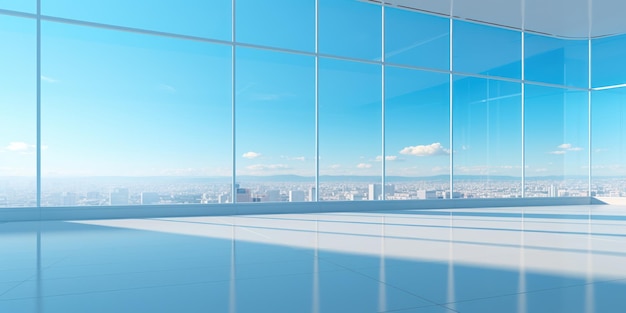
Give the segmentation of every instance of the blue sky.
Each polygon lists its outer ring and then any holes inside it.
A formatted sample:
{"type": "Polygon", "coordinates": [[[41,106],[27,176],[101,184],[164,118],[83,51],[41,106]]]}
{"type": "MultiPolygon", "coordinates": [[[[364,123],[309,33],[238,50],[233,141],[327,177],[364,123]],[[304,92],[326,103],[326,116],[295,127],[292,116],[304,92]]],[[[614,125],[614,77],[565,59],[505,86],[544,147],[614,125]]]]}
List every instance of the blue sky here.
{"type": "MultiPolygon", "coordinates": [[[[145,35],[43,21],[42,26],[42,171],[45,176],[127,175],[132,176],[189,175],[228,176],[232,171],[231,45],[145,35]]],[[[455,153],[455,174],[521,176],[521,87],[519,83],[457,75],[453,78],[454,146],[449,143],[449,74],[398,67],[404,65],[447,70],[449,59],[448,20],[392,8],[386,9],[386,58],[390,65],[385,68],[385,144],[387,175],[426,176],[449,173],[449,154],[455,153]]],[[[238,47],[235,89],[236,157],[238,175],[315,174],[315,57],[306,55],[238,47]]],[[[320,172],[324,175],[380,175],[382,164],[382,69],[379,65],[321,57],[319,61],[319,104],[320,172]]],[[[13,43],[0,51],[1,84],[0,103],[0,176],[29,176],[35,173],[35,21],[0,15],[0,40],[13,43]]],[[[588,150],[586,92],[526,85],[526,171],[529,176],[586,174],[588,150]]],[[[124,2],[125,10],[114,10],[121,5],[115,1],[87,5],[66,0],[45,1],[43,14],[230,41],[230,2],[219,0],[205,8],[157,1],[150,10],[124,2]]],[[[362,2],[321,0],[319,53],[371,60],[381,60],[380,7],[362,2]]],[[[315,49],[313,1],[281,1],[293,14],[280,14],[272,7],[244,0],[238,2],[237,39],[242,42],[310,52],[315,49]]],[[[455,71],[520,79],[521,38],[517,32],[455,21],[455,71]]],[[[547,83],[586,87],[586,43],[527,34],[527,77],[547,83]]],[[[605,142],[616,129],[600,122],[597,133],[599,159],[620,167],[622,149],[605,142]]],[[[610,103],[623,95],[601,95],[596,98],[610,103]]],[[[600,108],[597,114],[609,114],[600,108]]]]}

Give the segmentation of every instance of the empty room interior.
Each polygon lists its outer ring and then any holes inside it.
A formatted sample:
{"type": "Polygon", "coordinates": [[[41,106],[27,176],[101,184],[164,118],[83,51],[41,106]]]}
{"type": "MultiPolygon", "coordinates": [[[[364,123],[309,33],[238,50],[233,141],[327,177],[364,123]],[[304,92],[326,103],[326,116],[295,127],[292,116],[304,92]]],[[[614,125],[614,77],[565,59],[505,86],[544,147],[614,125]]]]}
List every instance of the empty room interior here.
{"type": "Polygon", "coordinates": [[[142,1],[0,0],[0,313],[271,312],[524,313],[625,313],[626,309],[626,21],[626,2],[615,0],[218,0],[142,1]]]}

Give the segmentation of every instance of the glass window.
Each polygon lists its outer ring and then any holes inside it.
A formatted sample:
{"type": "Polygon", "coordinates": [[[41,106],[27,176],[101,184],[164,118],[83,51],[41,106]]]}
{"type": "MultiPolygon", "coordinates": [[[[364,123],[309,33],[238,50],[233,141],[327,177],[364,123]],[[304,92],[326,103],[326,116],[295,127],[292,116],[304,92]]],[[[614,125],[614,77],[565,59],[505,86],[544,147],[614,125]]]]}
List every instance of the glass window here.
{"type": "Polygon", "coordinates": [[[380,60],[381,56],[382,42],[382,18],[381,7],[377,4],[369,3],[364,1],[346,0],[319,0],[319,53],[355,58],[374,60],[380,60]]]}
{"type": "Polygon", "coordinates": [[[588,105],[587,92],[531,85],[526,85],[525,92],[525,128],[526,196],[535,197],[587,196],[588,186],[588,105]]]}
{"type": "MultiPolygon", "coordinates": [[[[449,75],[445,74],[391,67],[387,66],[385,74],[385,145],[386,183],[394,187],[388,187],[386,197],[389,200],[422,199],[434,199],[443,198],[450,189],[450,175],[449,162],[450,158],[449,115],[449,75]]],[[[376,158],[382,160],[382,156],[376,158]]]]}
{"type": "Polygon", "coordinates": [[[232,20],[232,0],[216,0],[206,1],[184,0],[175,1],[161,0],[155,0],[148,2],[118,0],[96,1],[50,0],[44,0],[42,4],[42,14],[66,18],[106,24],[186,35],[225,40],[231,40],[232,20]]]}
{"type": "Polygon", "coordinates": [[[11,43],[0,48],[0,85],[2,89],[0,95],[0,207],[11,207],[36,206],[36,149],[37,139],[36,130],[37,126],[36,97],[36,24],[34,20],[5,16],[0,16],[0,42],[11,43]]]}
{"type": "Polygon", "coordinates": [[[42,73],[47,76],[42,82],[42,138],[47,148],[42,159],[42,205],[105,205],[221,202],[219,197],[229,192],[232,171],[231,116],[231,48],[226,46],[107,30],[44,22],[42,26],[42,73]]]}
{"type": "Polygon", "coordinates": [[[453,99],[453,119],[454,157],[453,161],[454,197],[475,198],[508,198],[521,196],[522,150],[521,85],[516,83],[472,77],[456,76],[453,85],[454,90],[453,99]]]}
{"type": "Polygon", "coordinates": [[[601,87],[626,84],[626,35],[619,35],[604,38],[592,39],[592,87],[601,87]]]}
{"type": "Polygon", "coordinates": [[[521,37],[520,32],[516,31],[473,23],[455,20],[453,26],[453,67],[454,71],[466,73],[472,73],[511,78],[521,78],[521,37]]]}
{"type": "Polygon", "coordinates": [[[592,181],[592,191],[598,197],[626,197],[626,88],[593,91],[592,106],[592,181]]]}
{"type": "Polygon", "coordinates": [[[4,9],[9,10],[25,12],[30,13],[36,13],[36,0],[0,0],[0,9],[4,9]]]}
{"type": "Polygon", "coordinates": [[[525,80],[561,85],[587,88],[588,84],[588,40],[576,40],[562,39],[525,33],[525,80]]]}
{"type": "Polygon", "coordinates": [[[385,7],[385,61],[389,63],[403,64],[421,67],[440,69],[445,70],[449,70],[449,19],[420,13],[414,11],[385,7]]]}
{"type": "Polygon", "coordinates": [[[240,42],[313,52],[315,48],[315,0],[298,1],[288,0],[274,0],[270,3],[256,0],[236,0],[236,40],[240,42]]]}
{"type": "Polygon", "coordinates": [[[319,114],[320,200],[381,200],[381,162],[376,159],[381,157],[382,147],[382,137],[381,66],[376,65],[321,58],[319,62],[319,114]]]}
{"type": "Polygon", "coordinates": [[[310,193],[315,181],[315,57],[244,48],[237,48],[236,99],[236,128],[237,180],[240,184],[237,195],[237,202],[262,202],[289,201],[293,202],[308,201],[312,199],[310,193]]]}

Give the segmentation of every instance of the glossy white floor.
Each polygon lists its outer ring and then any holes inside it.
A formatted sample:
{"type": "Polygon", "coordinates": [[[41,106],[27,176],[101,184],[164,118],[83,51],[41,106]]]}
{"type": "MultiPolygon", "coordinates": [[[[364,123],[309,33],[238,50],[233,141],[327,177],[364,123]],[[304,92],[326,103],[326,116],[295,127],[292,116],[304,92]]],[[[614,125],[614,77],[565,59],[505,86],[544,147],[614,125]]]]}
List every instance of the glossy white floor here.
{"type": "Polygon", "coordinates": [[[118,220],[18,222],[0,224],[0,313],[140,312],[397,312],[401,313],[488,312],[568,312],[626,312],[626,206],[573,206],[347,213],[118,220]]]}

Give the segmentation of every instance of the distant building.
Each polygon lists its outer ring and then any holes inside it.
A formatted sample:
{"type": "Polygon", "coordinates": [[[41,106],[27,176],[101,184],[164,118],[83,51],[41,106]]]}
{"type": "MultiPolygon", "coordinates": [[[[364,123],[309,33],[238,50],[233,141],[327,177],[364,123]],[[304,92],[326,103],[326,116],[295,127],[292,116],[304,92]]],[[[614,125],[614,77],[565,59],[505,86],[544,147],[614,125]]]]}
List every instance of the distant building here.
{"type": "Polygon", "coordinates": [[[445,191],[444,195],[444,199],[449,199],[454,198],[452,199],[462,198],[462,194],[459,192],[452,192],[452,194],[451,195],[450,191],[445,191]]]}
{"type": "Polygon", "coordinates": [[[112,205],[128,205],[129,203],[129,192],[127,188],[116,188],[110,193],[109,198],[109,204],[112,205]]]}
{"type": "Polygon", "coordinates": [[[142,192],[141,195],[141,204],[143,205],[156,204],[160,203],[160,197],[158,193],[154,192],[142,192]]]}
{"type": "Polygon", "coordinates": [[[231,201],[230,193],[223,193],[218,196],[218,203],[230,203],[231,201]]]}
{"type": "Polygon", "coordinates": [[[265,201],[276,202],[281,201],[281,199],[280,190],[267,190],[265,196],[266,197],[262,200],[265,201]]]}
{"type": "Polygon", "coordinates": [[[437,192],[433,190],[417,190],[417,199],[423,199],[421,200],[432,199],[437,199],[437,192]]]}
{"type": "Polygon", "coordinates": [[[553,183],[552,185],[551,183],[550,188],[548,193],[548,197],[555,197],[557,196],[557,192],[556,187],[553,183]]]}
{"type": "Polygon", "coordinates": [[[236,191],[236,201],[237,203],[248,202],[252,202],[252,197],[251,190],[246,188],[237,188],[236,191]]]}
{"type": "Polygon", "coordinates": [[[309,194],[308,201],[314,201],[318,200],[316,198],[316,189],[315,187],[311,187],[309,191],[309,194]]]}
{"type": "Polygon", "coordinates": [[[301,190],[292,190],[290,191],[289,192],[289,202],[301,202],[305,201],[305,192],[301,190]]]}
{"type": "Polygon", "coordinates": [[[395,185],[391,184],[386,184],[384,190],[385,188],[385,195],[388,196],[394,196],[395,194],[395,185]]]}
{"type": "Polygon", "coordinates": [[[356,194],[352,193],[354,194],[349,194],[347,198],[351,201],[359,201],[366,200],[366,196],[362,194],[356,194]]]}
{"type": "Polygon", "coordinates": [[[381,184],[369,184],[368,186],[368,190],[367,199],[370,200],[381,200],[382,198],[381,192],[382,192],[381,184]]]}
{"type": "Polygon", "coordinates": [[[62,205],[67,206],[75,206],[77,203],[77,197],[76,193],[70,192],[64,192],[62,198],[62,205]]]}

